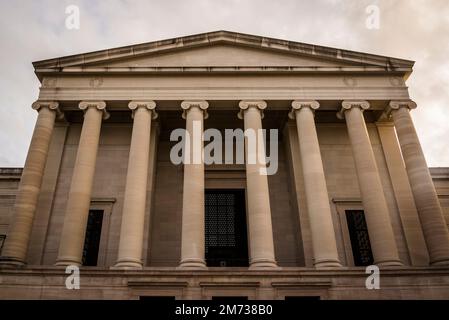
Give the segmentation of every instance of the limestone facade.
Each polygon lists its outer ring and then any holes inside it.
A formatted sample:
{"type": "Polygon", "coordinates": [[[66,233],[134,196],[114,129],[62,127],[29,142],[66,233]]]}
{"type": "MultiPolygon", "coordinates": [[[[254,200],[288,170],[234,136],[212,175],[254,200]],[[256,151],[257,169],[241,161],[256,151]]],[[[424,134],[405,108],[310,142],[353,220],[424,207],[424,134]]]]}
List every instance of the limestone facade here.
{"type": "MultiPolygon", "coordinates": [[[[41,83],[39,98],[33,105],[38,116],[24,169],[0,169],[0,232],[2,243],[0,266],[0,298],[137,299],[142,296],[172,296],[178,299],[209,299],[215,296],[244,296],[250,299],[283,299],[287,296],[312,296],[324,299],[384,299],[449,298],[449,170],[445,168],[428,168],[410,114],[416,106],[410,99],[405,82],[412,71],[412,61],[223,31],[34,62],[35,71],[41,83]],[[175,164],[170,160],[171,132],[180,127],[192,133],[194,121],[201,123],[201,129],[278,129],[278,172],[269,176],[259,175],[260,164],[175,164]],[[248,254],[248,267],[209,267],[205,258],[205,190],[245,190],[248,254]],[[374,263],[381,267],[381,290],[367,290],[365,267],[357,265],[347,216],[347,210],[363,210],[374,263]],[[83,266],[83,251],[89,210],[103,211],[96,266],[83,266]],[[81,290],[65,289],[66,265],[81,266],[81,290]]],[[[190,144],[200,143],[192,134],[190,144]]]]}

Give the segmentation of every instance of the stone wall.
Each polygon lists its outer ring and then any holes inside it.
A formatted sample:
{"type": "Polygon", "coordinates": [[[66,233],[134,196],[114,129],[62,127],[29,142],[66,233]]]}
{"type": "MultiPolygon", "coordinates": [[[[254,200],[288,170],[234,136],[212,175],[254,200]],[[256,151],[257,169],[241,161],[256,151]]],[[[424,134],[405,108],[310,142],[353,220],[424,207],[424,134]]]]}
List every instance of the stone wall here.
{"type": "Polygon", "coordinates": [[[445,268],[407,268],[383,269],[380,273],[380,290],[368,290],[365,285],[366,277],[365,268],[352,268],[335,271],[330,271],[302,268],[286,268],[274,271],[249,271],[245,269],[225,270],[215,268],[205,271],[190,271],[149,268],[138,271],[109,270],[93,267],[85,267],[80,269],[80,290],[68,290],[65,285],[66,276],[64,268],[52,267],[37,267],[24,269],[0,269],[0,299],[137,299],[150,296],[170,296],[179,299],[210,299],[216,296],[244,296],[251,300],[268,299],[284,300],[286,296],[303,297],[312,297],[323,299],[449,299],[449,271],[445,268]]]}

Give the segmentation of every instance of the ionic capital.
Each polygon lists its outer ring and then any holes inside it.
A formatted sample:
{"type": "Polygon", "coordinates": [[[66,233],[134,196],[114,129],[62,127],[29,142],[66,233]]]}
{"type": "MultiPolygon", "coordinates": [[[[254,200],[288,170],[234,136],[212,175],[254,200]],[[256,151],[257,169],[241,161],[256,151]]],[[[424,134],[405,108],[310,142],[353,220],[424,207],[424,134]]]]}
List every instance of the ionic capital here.
{"type": "Polygon", "coordinates": [[[239,108],[241,109],[238,114],[238,119],[243,119],[244,112],[249,109],[251,108],[255,108],[260,111],[262,119],[264,116],[263,110],[267,108],[267,103],[263,100],[243,100],[239,102],[239,108]]]}
{"type": "Polygon", "coordinates": [[[204,119],[208,118],[207,108],[209,107],[209,103],[207,101],[203,100],[185,100],[187,101],[182,101],[181,106],[183,110],[183,114],[182,115],[183,119],[186,119],[187,112],[193,108],[197,108],[203,111],[204,119]]]}
{"type": "Polygon", "coordinates": [[[416,107],[416,102],[411,100],[391,100],[389,104],[388,105],[388,109],[387,115],[389,112],[390,114],[392,110],[398,110],[401,108],[406,108],[410,110],[415,109],[416,107]]]}
{"type": "Polygon", "coordinates": [[[292,105],[292,109],[289,113],[288,116],[289,118],[294,120],[296,117],[296,113],[294,113],[302,108],[310,108],[313,112],[320,107],[320,105],[318,101],[312,100],[296,100],[292,102],[291,107],[292,105]]]}
{"type": "Polygon", "coordinates": [[[390,100],[389,105],[385,108],[384,115],[385,115],[387,119],[391,118],[393,109],[394,110],[398,110],[402,108],[406,108],[409,110],[416,109],[417,105],[414,101],[407,99],[409,100],[390,100]]]}
{"type": "Polygon", "coordinates": [[[418,106],[417,105],[414,101],[410,100],[392,100],[391,102],[390,100],[389,106],[391,109],[395,109],[396,110],[403,107],[410,109],[414,109],[418,106]]]}
{"type": "Polygon", "coordinates": [[[56,115],[58,119],[62,119],[64,116],[59,107],[59,103],[55,101],[49,101],[37,100],[32,104],[32,108],[37,111],[38,111],[42,108],[48,108],[48,109],[56,112],[56,115]]]}
{"type": "Polygon", "coordinates": [[[158,116],[157,112],[155,111],[156,105],[155,101],[149,100],[147,101],[131,101],[128,105],[129,109],[132,110],[132,117],[134,117],[134,115],[135,111],[139,108],[145,108],[148,110],[152,111],[152,118],[153,120],[157,118],[158,116]]]}
{"type": "Polygon", "coordinates": [[[105,120],[109,118],[111,116],[110,115],[106,110],[106,103],[103,101],[81,101],[79,104],[79,109],[83,110],[84,112],[89,108],[96,108],[101,111],[103,112],[103,119],[105,120]]]}
{"type": "Polygon", "coordinates": [[[337,118],[342,119],[344,119],[344,113],[352,108],[360,108],[362,112],[365,110],[369,109],[370,105],[368,101],[362,100],[345,100],[342,102],[342,106],[341,111],[337,112],[337,118]]]}

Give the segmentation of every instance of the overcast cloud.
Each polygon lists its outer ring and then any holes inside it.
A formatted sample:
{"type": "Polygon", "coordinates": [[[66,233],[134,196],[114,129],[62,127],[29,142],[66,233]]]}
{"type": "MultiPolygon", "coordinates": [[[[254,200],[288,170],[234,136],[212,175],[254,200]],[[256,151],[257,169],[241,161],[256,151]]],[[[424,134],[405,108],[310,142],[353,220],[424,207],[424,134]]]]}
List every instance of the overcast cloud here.
{"type": "Polygon", "coordinates": [[[391,56],[416,61],[414,72],[407,82],[412,98],[418,103],[418,109],[412,113],[429,166],[449,166],[449,0],[383,0],[373,1],[316,0],[312,1],[210,0],[177,1],[169,0],[151,1],[123,0],[91,1],[38,0],[0,0],[0,167],[23,166],[37,113],[31,109],[31,103],[37,99],[39,83],[33,72],[32,61],[185,35],[218,30],[234,31],[391,56]],[[79,6],[81,15],[81,30],[68,30],[65,26],[65,8],[71,4],[79,6]],[[366,6],[374,4],[380,8],[380,30],[366,29],[366,6]]]}

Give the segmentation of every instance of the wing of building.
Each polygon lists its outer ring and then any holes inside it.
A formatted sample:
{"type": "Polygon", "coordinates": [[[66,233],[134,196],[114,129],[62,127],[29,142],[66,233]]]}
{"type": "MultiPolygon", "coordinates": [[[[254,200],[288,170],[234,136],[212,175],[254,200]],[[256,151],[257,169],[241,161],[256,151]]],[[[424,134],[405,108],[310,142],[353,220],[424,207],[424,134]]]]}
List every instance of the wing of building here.
{"type": "Polygon", "coordinates": [[[0,268],[0,298],[31,298],[36,299],[91,298],[133,299],[166,296],[182,299],[208,299],[219,296],[240,296],[252,299],[283,299],[287,297],[318,297],[322,299],[384,298],[449,298],[449,170],[442,168],[429,171],[409,112],[417,106],[410,98],[405,81],[412,71],[413,61],[231,32],[219,31],[34,62],[35,72],[41,83],[38,100],[32,105],[38,116],[24,169],[0,170],[0,230],[2,245],[0,268]],[[367,265],[380,266],[381,289],[369,290],[365,284],[367,265]],[[80,267],[81,285],[79,291],[66,289],[66,266],[80,267]],[[256,154],[266,155],[266,161],[248,161],[256,154]],[[191,150],[191,157],[179,155],[191,150]]]}

